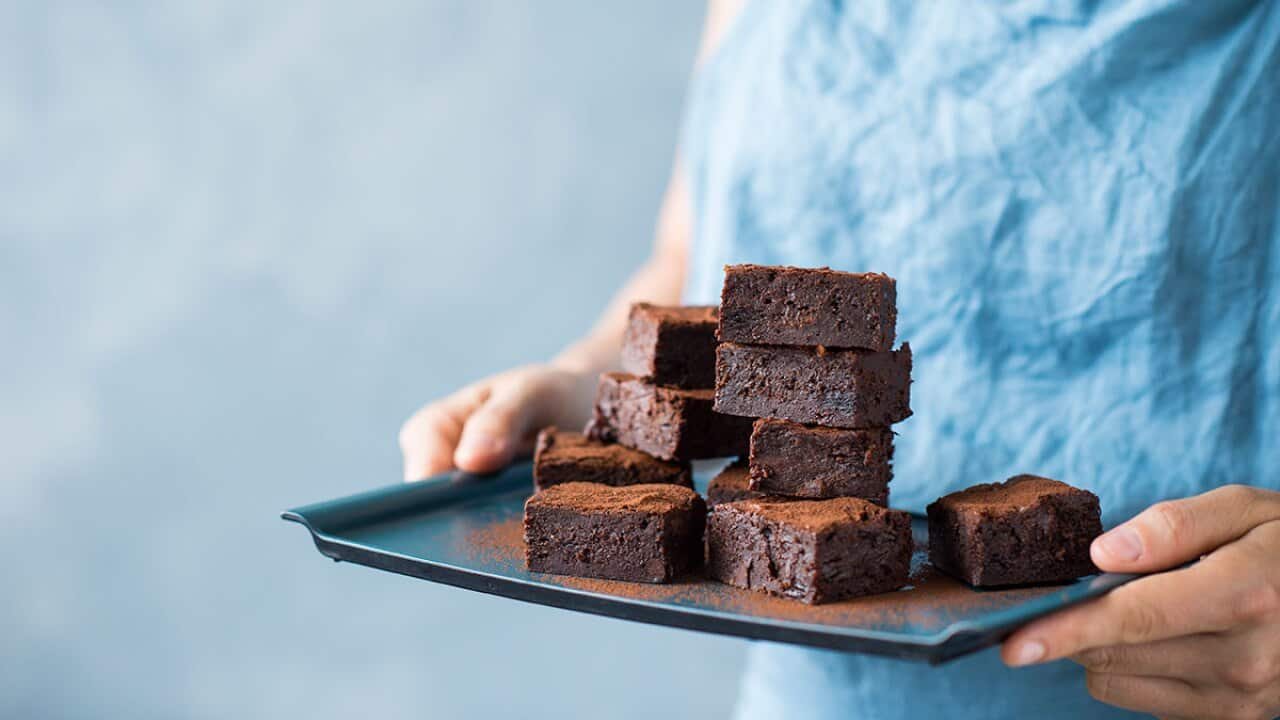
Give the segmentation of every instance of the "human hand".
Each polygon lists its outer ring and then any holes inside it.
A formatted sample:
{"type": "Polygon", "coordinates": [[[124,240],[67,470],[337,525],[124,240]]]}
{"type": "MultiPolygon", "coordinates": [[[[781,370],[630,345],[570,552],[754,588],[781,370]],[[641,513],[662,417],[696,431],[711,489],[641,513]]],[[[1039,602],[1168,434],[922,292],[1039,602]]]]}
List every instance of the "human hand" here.
{"type": "Polygon", "coordinates": [[[1090,695],[1105,703],[1170,718],[1227,718],[1270,719],[1280,714],[1280,492],[1240,486],[1227,486],[1187,499],[1159,503],[1094,541],[1091,551],[1094,562],[1101,570],[1119,572],[1160,572],[1129,583],[1092,602],[1071,608],[1033,623],[1015,633],[1004,644],[1001,655],[1008,665],[1019,666],[1069,658],[1085,667],[1090,695]],[[1193,566],[1170,570],[1198,558],[1193,566]]]}
{"type": "Polygon", "coordinates": [[[405,422],[398,435],[404,462],[404,480],[415,481],[456,467],[469,472],[489,472],[502,467],[518,453],[529,450],[538,430],[551,424],[576,429],[584,424],[596,384],[594,376],[584,372],[563,369],[550,365],[531,365],[503,372],[470,385],[443,399],[424,406],[405,422]]]}

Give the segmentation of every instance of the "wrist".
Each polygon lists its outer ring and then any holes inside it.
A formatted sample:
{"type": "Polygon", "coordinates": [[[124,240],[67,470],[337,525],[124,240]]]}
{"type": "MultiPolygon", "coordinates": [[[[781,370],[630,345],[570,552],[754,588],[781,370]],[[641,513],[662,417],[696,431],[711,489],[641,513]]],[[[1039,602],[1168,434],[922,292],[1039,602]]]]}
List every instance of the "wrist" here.
{"type": "Polygon", "coordinates": [[[552,368],[566,372],[592,377],[613,368],[617,362],[617,353],[613,348],[604,346],[593,338],[585,338],[565,348],[548,363],[552,368]]]}

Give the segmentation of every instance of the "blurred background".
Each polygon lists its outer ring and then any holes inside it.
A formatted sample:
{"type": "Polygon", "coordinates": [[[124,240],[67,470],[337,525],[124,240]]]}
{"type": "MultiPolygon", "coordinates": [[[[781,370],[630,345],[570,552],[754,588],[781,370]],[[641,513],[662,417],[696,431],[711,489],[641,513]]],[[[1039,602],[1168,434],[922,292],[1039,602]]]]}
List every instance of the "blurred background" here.
{"type": "Polygon", "coordinates": [[[629,717],[723,715],[731,705],[745,643],[530,606],[322,559],[301,528],[278,520],[280,509],[399,481],[397,426],[419,404],[494,370],[547,357],[590,322],[610,292],[645,253],[678,129],[680,108],[702,14],[700,3],[481,2],[474,0],[358,3],[206,2],[49,3],[0,2],[0,578],[0,716],[46,718],[629,717]]]}

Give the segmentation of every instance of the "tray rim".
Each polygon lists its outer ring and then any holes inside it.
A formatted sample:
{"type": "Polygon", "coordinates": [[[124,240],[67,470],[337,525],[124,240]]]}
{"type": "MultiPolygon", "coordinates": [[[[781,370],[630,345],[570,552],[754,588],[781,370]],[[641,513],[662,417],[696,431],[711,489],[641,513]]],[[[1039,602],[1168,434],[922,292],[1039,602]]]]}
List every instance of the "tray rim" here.
{"type": "Polygon", "coordinates": [[[501,494],[518,488],[528,479],[528,462],[513,464],[495,474],[482,476],[456,472],[413,483],[400,483],[282,511],[280,518],[306,527],[318,551],[328,558],[438,583],[535,604],[620,619],[720,635],[923,661],[936,665],[990,646],[1027,622],[1103,594],[1140,576],[1114,573],[1101,574],[1062,588],[1077,590],[1065,603],[1055,593],[995,612],[986,619],[957,621],[935,633],[910,636],[880,630],[809,623],[786,619],[746,615],[601,593],[507,576],[390,551],[341,537],[339,528],[409,515],[457,500],[501,494]],[[365,509],[352,515],[348,512],[353,506],[365,509]]]}

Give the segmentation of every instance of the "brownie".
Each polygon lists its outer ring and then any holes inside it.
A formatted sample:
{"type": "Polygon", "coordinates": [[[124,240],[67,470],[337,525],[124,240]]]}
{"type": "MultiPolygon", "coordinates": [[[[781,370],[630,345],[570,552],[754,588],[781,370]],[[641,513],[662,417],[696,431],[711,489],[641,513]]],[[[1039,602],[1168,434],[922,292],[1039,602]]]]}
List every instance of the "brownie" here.
{"type": "Polygon", "coordinates": [[[701,565],[703,556],[703,536],[706,508],[704,501],[692,489],[670,484],[651,484],[616,487],[594,483],[569,482],[551,487],[530,497],[525,504],[524,527],[527,566],[531,571],[649,583],[667,582],[701,565]]]}
{"type": "Polygon", "coordinates": [[[783,420],[763,418],[755,422],[750,444],[749,476],[751,489],[768,493],[811,498],[858,497],[887,506],[889,483],[892,477],[893,433],[887,428],[846,429],[804,425],[783,420]]]}
{"type": "Polygon", "coordinates": [[[715,381],[715,358],[718,308],[711,306],[659,306],[646,303],[632,304],[621,355],[621,369],[658,385],[682,388],[712,388],[715,381]]]}
{"type": "Polygon", "coordinates": [[[1021,474],[1003,483],[982,484],[942,497],[927,507],[930,562],[937,568],[974,586],[995,586],[1066,581],[1098,572],[1090,558],[1090,544],[1102,531],[1099,500],[1093,493],[1047,478],[1021,474]]]}
{"type": "Polygon", "coordinates": [[[606,373],[600,377],[592,420],[587,427],[587,435],[599,440],[617,442],[665,460],[689,460],[743,455],[747,454],[752,420],[718,413],[713,410],[714,391],[710,389],[689,390],[659,387],[632,375],[621,373],[606,373]]]}
{"type": "Polygon", "coordinates": [[[853,273],[819,269],[750,265],[733,265],[725,267],[725,280],[722,291],[718,336],[720,340],[750,344],[801,345],[889,351],[894,343],[896,320],[896,281],[881,273],[853,273]]]}
{"type": "Polygon", "coordinates": [[[725,468],[708,483],[706,494],[707,503],[712,506],[722,503],[766,497],[766,493],[751,490],[749,486],[748,469],[746,460],[738,460],[725,468]]]}
{"type": "Polygon", "coordinates": [[[537,439],[533,469],[535,489],[542,490],[553,485],[574,481],[601,483],[614,486],[667,483],[692,488],[692,475],[689,463],[659,460],[647,454],[621,445],[604,443],[574,432],[560,431],[552,427],[542,430],[537,439]]]}
{"type": "Polygon", "coordinates": [[[775,418],[833,427],[858,428],[889,425],[910,417],[909,396],[912,351],[905,342],[899,350],[887,352],[741,345],[734,343],[721,343],[717,352],[717,380],[714,408],[720,412],[735,415],[775,418]]]}
{"type": "Polygon", "coordinates": [[[707,575],[712,578],[733,585],[815,604],[896,590],[908,584],[913,545],[909,513],[884,508],[859,498],[839,498],[828,500],[797,500],[782,502],[760,499],[714,505],[707,519],[707,575]]]}

